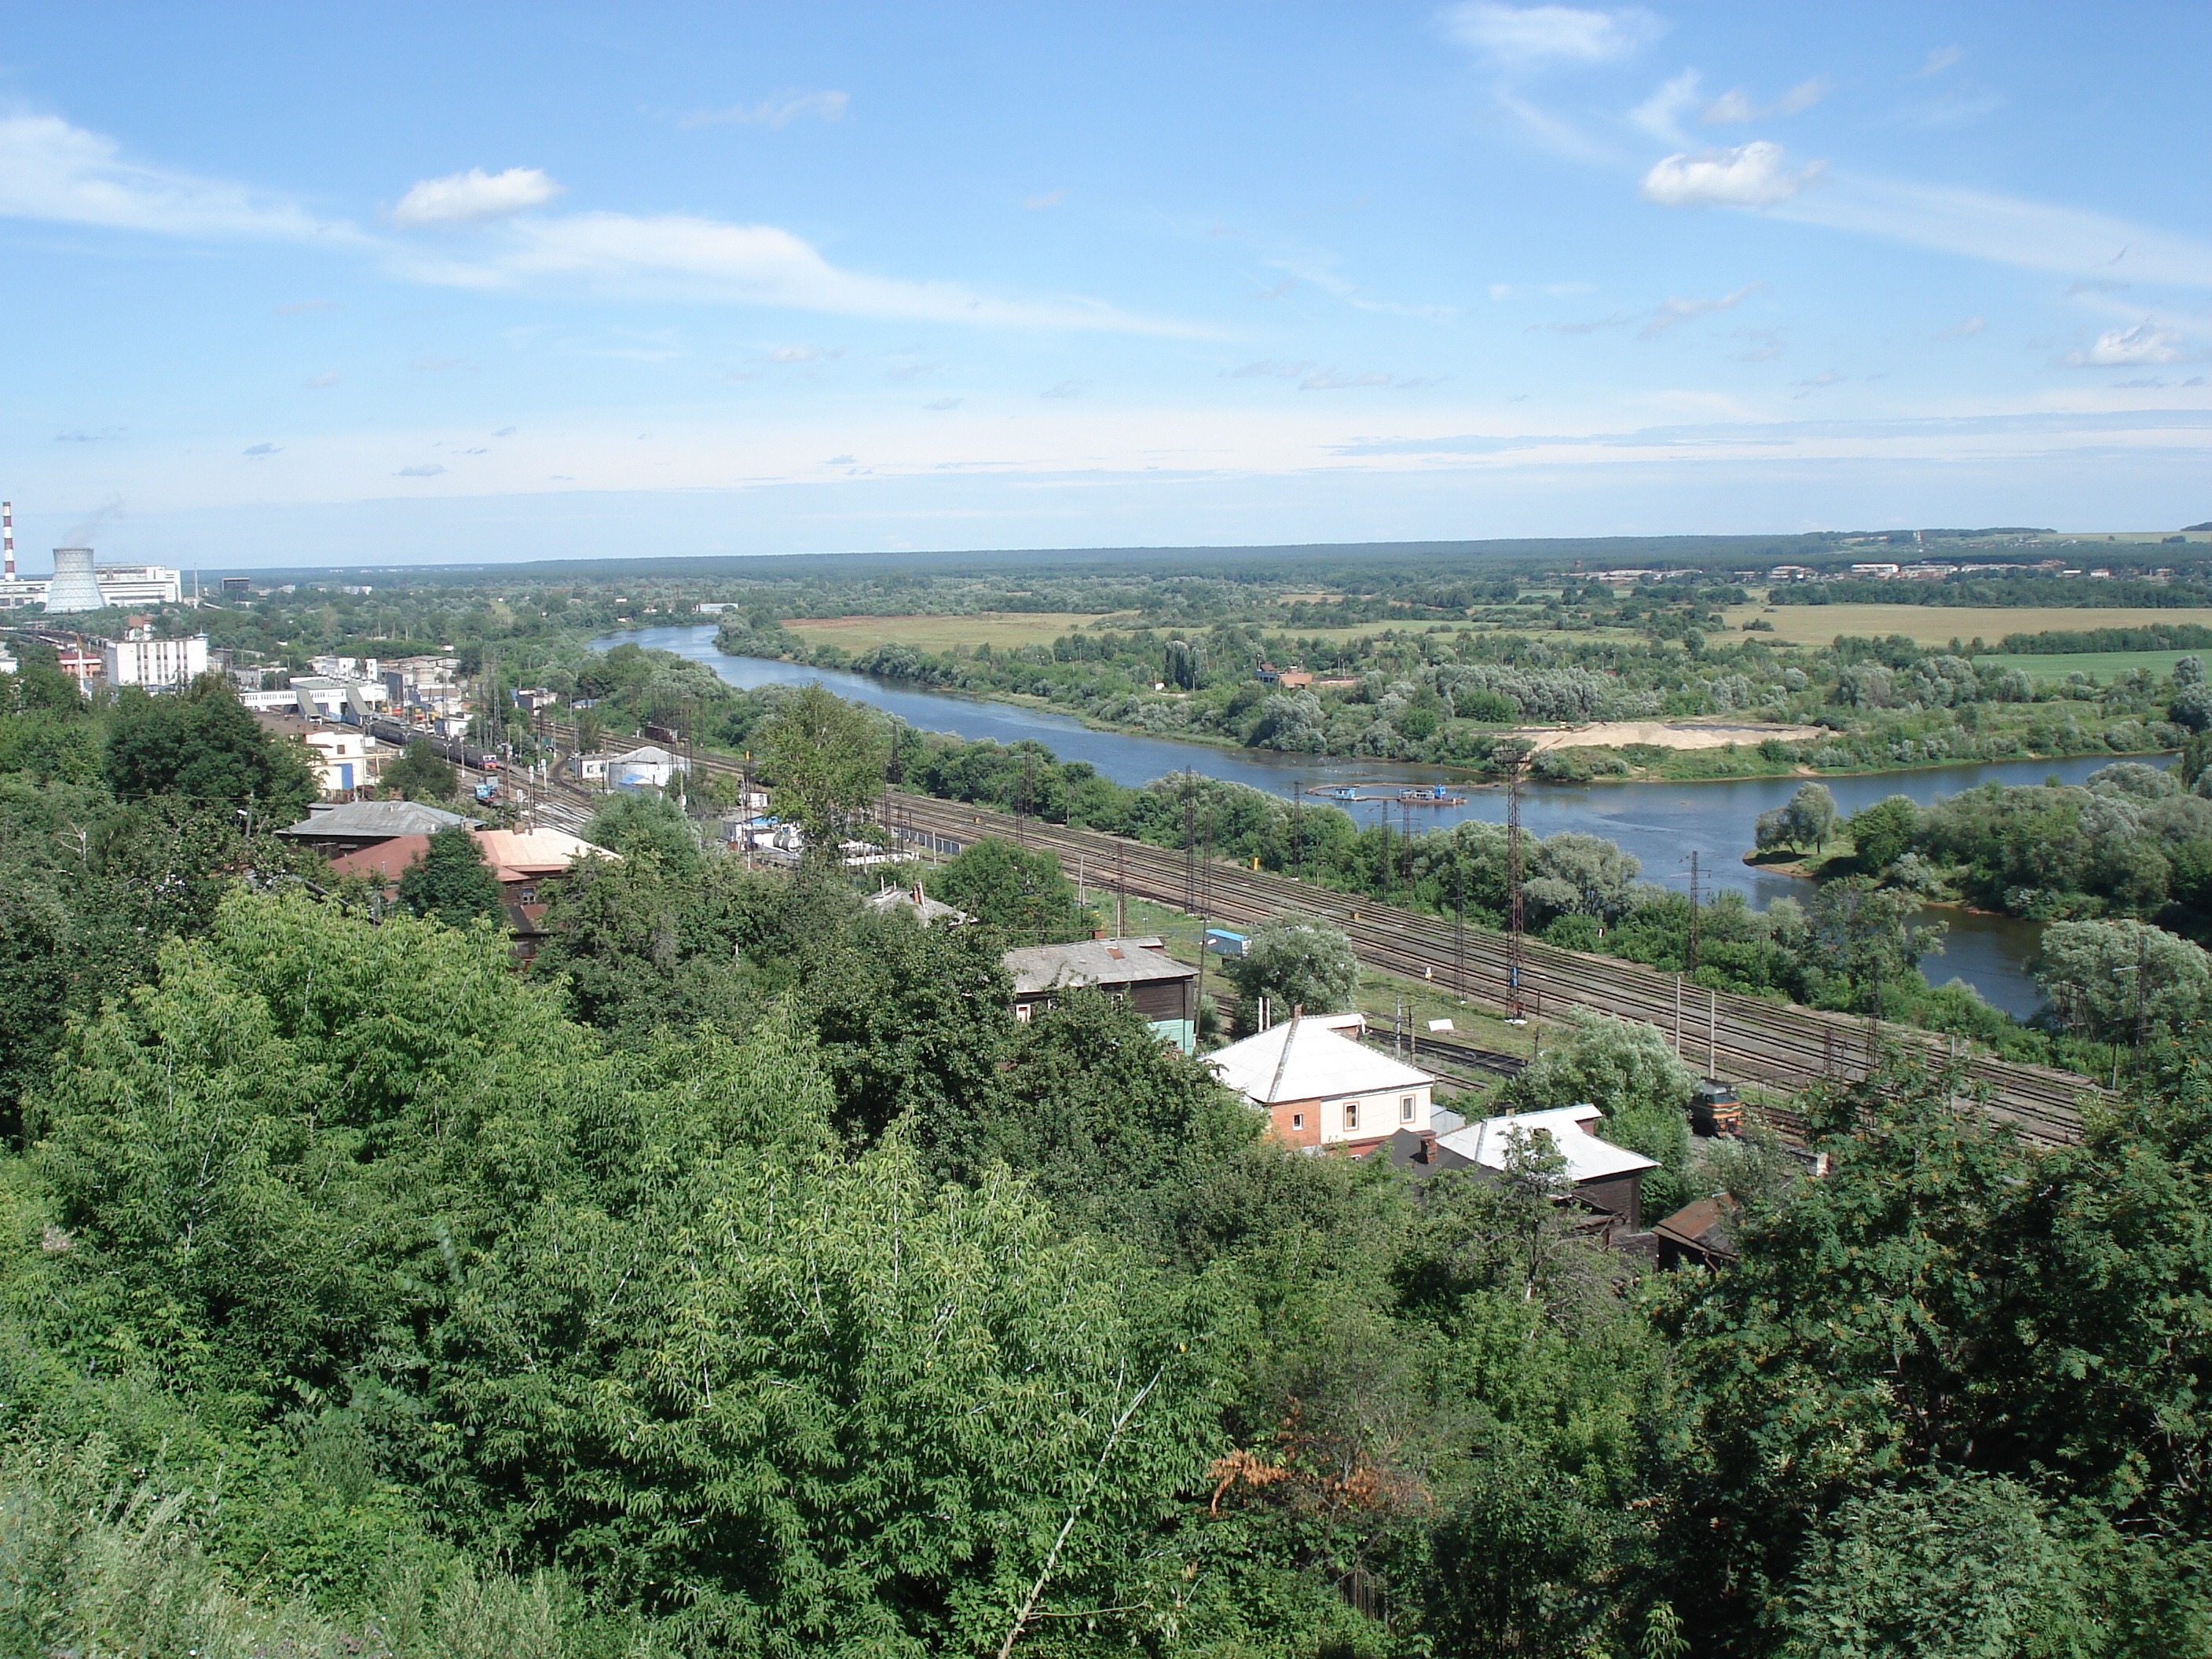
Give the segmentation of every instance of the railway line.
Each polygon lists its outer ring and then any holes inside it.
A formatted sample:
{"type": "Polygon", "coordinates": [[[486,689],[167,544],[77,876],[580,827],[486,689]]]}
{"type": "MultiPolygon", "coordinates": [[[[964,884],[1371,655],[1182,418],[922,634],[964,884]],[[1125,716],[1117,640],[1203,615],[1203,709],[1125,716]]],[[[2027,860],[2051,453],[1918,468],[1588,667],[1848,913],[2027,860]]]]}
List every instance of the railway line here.
{"type": "MultiPolygon", "coordinates": [[[[892,833],[949,851],[981,836],[998,836],[1081,860],[1088,880],[1235,926],[1255,926],[1286,909],[1313,915],[1344,931],[1365,963],[1500,1011],[1510,1001],[1504,936],[1287,878],[1097,832],[1023,820],[979,806],[890,791],[885,809],[892,833]]],[[[1579,1008],[1650,1024],[1672,1036],[1685,1060],[1715,1075],[1796,1090],[1824,1079],[1863,1079],[1880,1049],[1892,1045],[1936,1062],[1954,1057],[1954,1040],[1918,1030],[1686,985],[1679,978],[1613,958],[1585,955],[1524,938],[1520,1000],[1536,1024],[1579,1008]]],[[[2092,1082],[2064,1072],[1967,1055],[1962,1071],[1984,1110],[2035,1140],[2053,1144],[2078,1139],[2080,1097],[2101,1093],[2092,1082]]]]}
{"type": "MultiPolygon", "coordinates": [[[[1960,1058],[1967,1087],[1984,1110],[2031,1139],[2051,1145],[2079,1139],[2081,1098],[2105,1095],[2100,1085],[2070,1073],[1958,1053],[1956,1040],[1910,1028],[1687,985],[1678,977],[1618,959],[1574,952],[1524,936],[1520,1000],[1540,1034],[1543,1021],[1579,1008],[1650,1024],[1671,1035],[1683,1059],[1712,1075],[1795,1091],[1824,1079],[1863,1080],[1881,1048],[1895,1047],[1934,1063],[1960,1058]]],[[[951,854],[979,836],[994,836],[1055,851],[1100,887],[1110,878],[1121,891],[1232,925],[1253,927],[1287,909],[1312,915],[1343,930],[1365,965],[1425,982],[1499,1012],[1511,1001],[1504,935],[1195,854],[1000,812],[992,808],[885,789],[879,813],[893,836],[951,854]]],[[[746,775],[738,762],[699,753],[699,771],[746,775]]]]}

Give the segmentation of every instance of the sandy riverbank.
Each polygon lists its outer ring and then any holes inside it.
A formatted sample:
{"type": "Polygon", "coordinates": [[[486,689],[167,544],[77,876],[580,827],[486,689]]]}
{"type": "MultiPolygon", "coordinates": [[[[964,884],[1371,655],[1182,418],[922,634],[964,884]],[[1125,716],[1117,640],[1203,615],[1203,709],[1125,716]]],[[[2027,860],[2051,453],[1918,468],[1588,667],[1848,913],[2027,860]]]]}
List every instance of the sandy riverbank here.
{"type": "Polygon", "coordinates": [[[1701,720],[1601,722],[1565,728],[1543,728],[1516,733],[1532,741],[1532,753],[1566,748],[1620,748],[1632,744],[1673,750],[1719,749],[1732,744],[1750,746],[1771,737],[1798,743],[1828,735],[1822,728],[1814,726],[1754,724],[1701,720]]]}

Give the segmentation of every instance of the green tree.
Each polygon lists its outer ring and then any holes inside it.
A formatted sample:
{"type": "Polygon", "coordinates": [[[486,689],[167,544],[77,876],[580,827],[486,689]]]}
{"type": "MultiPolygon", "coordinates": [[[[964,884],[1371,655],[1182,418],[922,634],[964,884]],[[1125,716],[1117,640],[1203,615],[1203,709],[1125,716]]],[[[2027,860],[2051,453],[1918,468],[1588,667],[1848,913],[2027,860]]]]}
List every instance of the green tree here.
{"type": "Polygon", "coordinates": [[[1239,1030],[1255,1030],[1261,997],[1267,998],[1273,1017],[1279,1022],[1297,1011],[1316,1014],[1342,1012],[1351,1008],[1358,975],[1358,962],[1346,934],[1308,917],[1286,913],[1270,919],[1250,934],[1244,955],[1224,959],[1223,971],[1237,990],[1239,1030]]]}
{"type": "Polygon", "coordinates": [[[1079,903],[1075,887],[1064,872],[1057,854],[1048,850],[1024,848],[997,836],[975,841],[926,880],[930,895],[1007,933],[1018,944],[1053,943],[1087,938],[1097,924],[1097,914],[1079,903]]]}
{"type": "Polygon", "coordinates": [[[1852,838],[1859,862],[1870,873],[1886,869],[1912,846],[1918,826],[1918,810],[1907,796],[1892,795],[1852,815],[1844,824],[1844,830],[1852,838]]]}
{"type": "Polygon", "coordinates": [[[319,792],[317,779],[297,744],[285,743],[263,729],[222,679],[205,674],[181,692],[156,696],[127,687],[119,701],[103,757],[103,775],[118,799],[130,800],[173,793],[203,807],[218,805],[252,808],[264,820],[289,823],[302,814],[319,792]]]}
{"type": "Polygon", "coordinates": [[[464,927],[477,918],[500,919],[503,914],[501,887],[474,836],[464,827],[452,826],[433,832],[422,854],[402,873],[398,890],[398,902],[412,915],[440,921],[451,927],[464,927]]]}
{"type": "Polygon", "coordinates": [[[2054,923],[2045,929],[2035,974],[2058,1019],[2099,1041],[2130,1041],[2141,1023],[2154,1037],[2192,1026],[2212,1014],[2212,956],[2200,946],[2155,927],[2131,920],[2054,923]]]}
{"type": "Polygon", "coordinates": [[[851,815],[876,797],[884,781],[886,745],[868,710],[838,698],[817,680],[788,695],[754,733],[765,777],[776,792],[779,806],[801,825],[811,860],[834,863],[837,843],[851,815]]]}
{"type": "Polygon", "coordinates": [[[1847,1500],[1814,1538],[1792,1582],[1781,1625],[1783,1659],[2084,1659],[2111,1651],[2084,1595],[2082,1565],[2065,1540],[2046,1524],[2034,1492],[2008,1479],[1941,1478],[1924,1486],[1888,1487],[1847,1500]]]}
{"type": "Polygon", "coordinates": [[[618,793],[605,798],[586,826],[582,838],[590,844],[627,857],[648,850],[659,860],[661,871],[674,878],[696,873],[702,865],[698,835],[678,804],[657,793],[618,793]]]}
{"type": "Polygon", "coordinates": [[[447,801],[453,797],[457,787],[454,769],[438,754],[426,739],[417,738],[409,743],[400,758],[386,768],[380,780],[381,786],[410,800],[447,801]]]}

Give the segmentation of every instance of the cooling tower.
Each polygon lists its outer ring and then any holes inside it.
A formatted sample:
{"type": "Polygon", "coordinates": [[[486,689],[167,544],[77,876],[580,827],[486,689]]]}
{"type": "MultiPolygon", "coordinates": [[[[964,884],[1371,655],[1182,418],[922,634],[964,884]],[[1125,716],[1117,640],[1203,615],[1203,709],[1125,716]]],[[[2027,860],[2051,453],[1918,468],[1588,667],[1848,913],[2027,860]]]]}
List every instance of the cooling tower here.
{"type": "Polygon", "coordinates": [[[92,548],[58,548],[53,550],[54,570],[47,591],[46,604],[48,614],[88,611],[103,608],[105,603],[95,578],[92,548]]]}

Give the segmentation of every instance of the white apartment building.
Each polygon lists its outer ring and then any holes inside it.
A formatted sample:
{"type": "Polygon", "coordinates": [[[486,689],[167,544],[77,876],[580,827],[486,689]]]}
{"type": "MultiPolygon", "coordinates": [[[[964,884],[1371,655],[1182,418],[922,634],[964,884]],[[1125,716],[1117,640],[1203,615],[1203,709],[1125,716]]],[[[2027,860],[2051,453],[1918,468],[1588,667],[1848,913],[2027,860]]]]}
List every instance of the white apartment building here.
{"type": "Polygon", "coordinates": [[[181,688],[208,667],[208,640],[204,634],[179,639],[142,637],[100,641],[102,675],[110,686],[137,685],[155,690],[181,688]]]}

